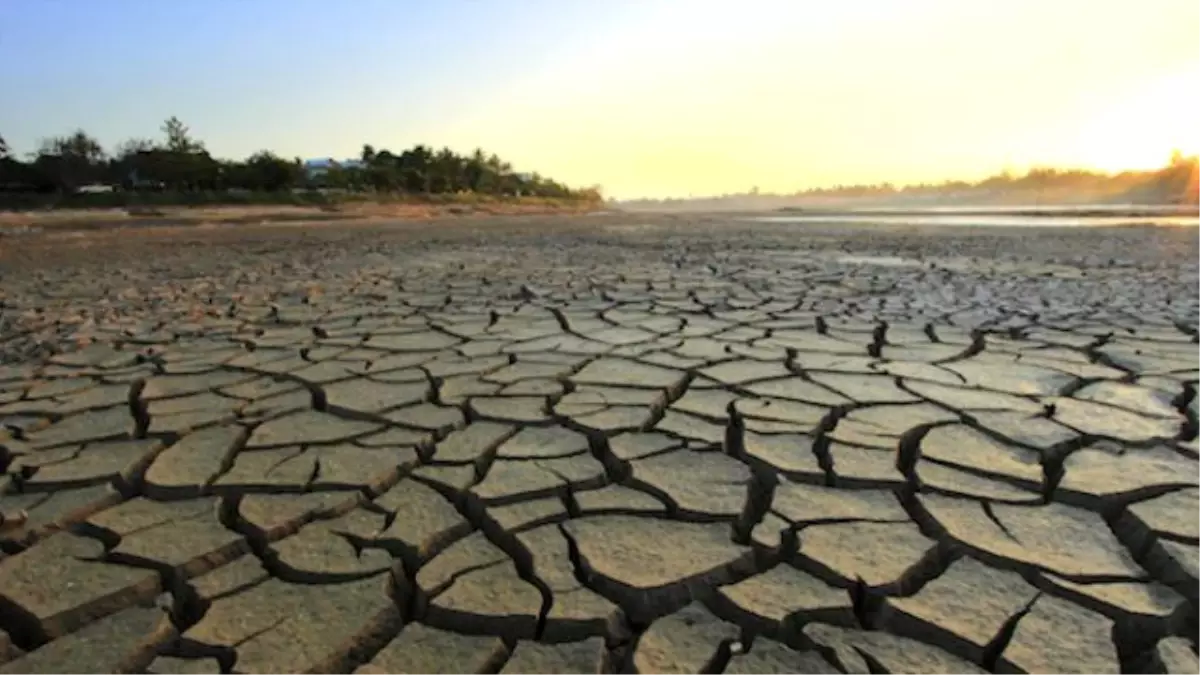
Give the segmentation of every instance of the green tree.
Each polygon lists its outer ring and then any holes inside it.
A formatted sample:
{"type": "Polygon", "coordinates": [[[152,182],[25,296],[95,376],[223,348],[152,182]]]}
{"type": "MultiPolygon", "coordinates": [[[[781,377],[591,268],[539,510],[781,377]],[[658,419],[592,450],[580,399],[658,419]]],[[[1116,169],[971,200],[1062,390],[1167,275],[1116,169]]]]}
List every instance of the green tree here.
{"type": "Polygon", "coordinates": [[[387,149],[375,150],[371,145],[365,145],[363,151],[364,157],[369,156],[370,160],[363,160],[367,163],[361,170],[361,177],[364,182],[377,192],[393,192],[402,187],[401,183],[400,158],[387,149]]]}
{"type": "Polygon", "coordinates": [[[156,178],[174,190],[191,190],[214,186],[219,177],[219,165],[209,154],[202,143],[192,137],[189,128],[173,115],[163,123],[161,129],[165,137],[165,147],[151,149],[156,178]]]}
{"type": "Polygon", "coordinates": [[[453,193],[458,191],[463,183],[463,160],[448,148],[441,148],[432,161],[432,171],[430,177],[430,191],[434,193],[453,193]]]}
{"type": "Polygon", "coordinates": [[[375,164],[369,166],[364,169],[364,176],[367,183],[377,192],[391,192],[395,190],[399,183],[399,178],[397,170],[395,166],[377,161],[375,164]]]}
{"type": "Polygon", "coordinates": [[[165,121],[161,128],[166,137],[166,149],[172,152],[184,154],[204,152],[204,145],[191,138],[189,128],[173,115],[165,121]]]}
{"type": "Polygon", "coordinates": [[[77,130],[70,135],[43,140],[40,147],[39,154],[51,154],[75,158],[91,163],[98,163],[104,159],[105,153],[99,142],[82,130],[77,130]]]}
{"type": "Polygon", "coordinates": [[[152,151],[156,146],[154,141],[144,138],[130,138],[118,144],[113,153],[113,157],[117,159],[135,156],[140,153],[152,151]]]}
{"type": "Polygon", "coordinates": [[[273,192],[284,191],[300,185],[304,176],[303,164],[298,160],[289,161],[269,151],[265,150],[257,153],[249,158],[246,163],[245,184],[241,186],[249,189],[273,192]]]}
{"type": "Polygon", "coordinates": [[[486,193],[491,186],[491,182],[486,157],[482,149],[477,148],[467,160],[464,165],[464,187],[473,192],[486,193]]]}
{"type": "Polygon", "coordinates": [[[0,190],[32,190],[37,188],[40,183],[45,183],[44,179],[39,181],[36,173],[32,169],[31,165],[20,161],[11,155],[11,150],[4,138],[0,136],[0,190]]]}
{"type": "Polygon", "coordinates": [[[82,186],[99,179],[102,175],[105,167],[105,154],[99,142],[82,130],[77,130],[70,135],[42,140],[34,161],[35,168],[49,178],[60,191],[71,192],[82,186]]]}
{"type": "Polygon", "coordinates": [[[112,154],[110,162],[110,180],[127,188],[134,188],[143,183],[156,180],[156,173],[150,154],[155,148],[155,143],[149,139],[139,138],[132,138],[118,144],[112,154]]]}
{"type": "Polygon", "coordinates": [[[4,139],[0,137],[0,181],[8,191],[47,192],[56,190],[70,192],[85,184],[97,181],[120,184],[129,189],[206,190],[284,191],[301,186],[321,186],[348,190],[401,191],[413,194],[472,192],[482,194],[559,196],[598,199],[598,189],[574,191],[538,174],[515,174],[511,164],[479,148],[463,156],[446,147],[436,151],[420,143],[397,154],[368,144],[362,145],[361,164],[335,165],[311,180],[300,159],[289,160],[265,150],[239,161],[214,159],[178,117],[172,116],[162,123],[160,141],[134,138],[117,145],[108,157],[95,139],[82,131],[44,140],[29,162],[16,159],[4,139]]]}
{"type": "Polygon", "coordinates": [[[520,187],[520,180],[513,172],[513,168],[511,164],[503,160],[497,154],[490,154],[486,161],[491,180],[490,192],[493,194],[510,196],[518,194],[520,187]]]}
{"type": "Polygon", "coordinates": [[[401,184],[404,190],[410,193],[427,193],[431,191],[430,167],[432,160],[432,153],[426,146],[418,144],[411,149],[402,152],[399,159],[401,184]]]}

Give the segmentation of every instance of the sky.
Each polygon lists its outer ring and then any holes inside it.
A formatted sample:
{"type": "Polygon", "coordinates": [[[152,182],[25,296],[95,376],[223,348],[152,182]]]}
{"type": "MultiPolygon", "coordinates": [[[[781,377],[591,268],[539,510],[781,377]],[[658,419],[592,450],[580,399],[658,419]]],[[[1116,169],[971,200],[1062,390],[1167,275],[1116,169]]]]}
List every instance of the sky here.
{"type": "Polygon", "coordinates": [[[129,137],[156,137],[164,118],[178,115],[217,157],[242,157],[261,149],[306,158],[357,156],[364,143],[397,150],[419,143],[469,152],[477,147],[573,186],[598,185],[615,198],[713,195],[750,190],[782,192],[837,184],[975,179],[1001,171],[1049,166],[1120,170],[1164,166],[1172,150],[1200,153],[1200,1],[1188,0],[512,0],[0,0],[0,133],[17,152],[33,151],[41,138],[84,128],[110,149],[129,137]]]}

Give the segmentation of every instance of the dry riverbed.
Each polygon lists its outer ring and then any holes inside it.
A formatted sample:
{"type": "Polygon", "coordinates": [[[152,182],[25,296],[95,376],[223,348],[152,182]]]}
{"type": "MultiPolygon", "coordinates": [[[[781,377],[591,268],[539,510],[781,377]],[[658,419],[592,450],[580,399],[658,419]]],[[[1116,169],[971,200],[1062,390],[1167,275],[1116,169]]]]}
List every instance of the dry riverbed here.
{"type": "Polygon", "coordinates": [[[1030,229],[831,226],[751,223],[726,215],[599,214],[196,228],[176,223],[130,230],[62,228],[0,239],[0,624],[0,672],[1014,672],[1196,672],[1198,526],[1197,418],[1197,231],[1167,228],[1030,229]]]}
{"type": "Polygon", "coordinates": [[[585,211],[591,208],[583,205],[552,204],[533,201],[519,202],[494,202],[480,201],[475,203],[414,203],[352,202],[323,206],[289,206],[285,205],[186,207],[141,207],[98,209],[61,209],[34,211],[0,211],[0,236],[49,232],[67,232],[175,227],[207,227],[281,224],[306,225],[347,221],[372,222],[392,220],[427,220],[437,218],[483,216],[569,214],[585,211]]]}

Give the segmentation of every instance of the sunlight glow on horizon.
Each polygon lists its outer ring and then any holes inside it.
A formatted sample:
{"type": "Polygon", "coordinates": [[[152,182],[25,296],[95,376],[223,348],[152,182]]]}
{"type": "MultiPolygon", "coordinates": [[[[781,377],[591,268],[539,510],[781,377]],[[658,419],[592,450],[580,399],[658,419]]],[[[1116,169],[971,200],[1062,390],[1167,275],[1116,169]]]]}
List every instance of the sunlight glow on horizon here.
{"type": "Polygon", "coordinates": [[[12,27],[0,45],[0,91],[19,92],[20,105],[0,108],[0,134],[21,153],[34,149],[38,139],[83,127],[110,149],[129,137],[157,135],[161,120],[177,114],[218,157],[243,157],[263,148],[305,158],[357,156],[364,143],[396,151],[419,143],[468,153],[477,147],[572,186],[601,185],[606,195],[620,198],[718,195],[751,190],[781,193],[837,184],[942,182],[1045,167],[1117,171],[1164,167],[1173,151],[1200,154],[1200,2],[1193,0],[845,0],[837,3],[785,0],[618,0],[600,4],[583,0],[447,0],[445,5],[403,0],[360,0],[343,6],[314,0],[174,0],[99,0],[78,10],[67,0],[0,6],[0,23],[12,27]],[[136,43],[110,38],[122,32],[139,35],[136,43]],[[37,38],[52,26],[60,42],[37,38]],[[178,24],[194,30],[176,36],[178,24]]]}
{"type": "Polygon", "coordinates": [[[1081,166],[1111,172],[1154,169],[1163,166],[1165,159],[1173,149],[1190,157],[1200,153],[1200,64],[1193,63],[1191,67],[1136,87],[1092,118],[1084,120],[1078,131],[1076,144],[1081,166]]]}
{"type": "Polygon", "coordinates": [[[520,114],[506,121],[513,154],[544,172],[581,184],[598,183],[616,197],[710,195],[759,189],[784,193],[819,185],[891,182],[895,184],[979,179],[1006,170],[1020,172],[1036,166],[1114,171],[1164,167],[1173,151],[1199,152],[1200,86],[1200,14],[1195,3],[1149,2],[1141,9],[1127,4],[1071,1],[957,4],[935,0],[904,2],[856,0],[833,6],[782,2],[751,2],[745,11],[724,12],[720,3],[696,2],[693,11],[649,13],[611,38],[610,49],[579,50],[574,59],[550,66],[513,93],[520,114]],[[571,80],[566,90],[552,82],[571,80]]]}

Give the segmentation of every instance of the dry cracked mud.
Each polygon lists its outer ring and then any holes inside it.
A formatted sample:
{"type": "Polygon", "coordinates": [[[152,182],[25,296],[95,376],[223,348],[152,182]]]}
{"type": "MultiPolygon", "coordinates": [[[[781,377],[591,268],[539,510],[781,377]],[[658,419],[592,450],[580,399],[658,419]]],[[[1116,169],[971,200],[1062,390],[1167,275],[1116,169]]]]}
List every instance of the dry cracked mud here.
{"type": "Polygon", "coordinates": [[[361,227],[254,227],[0,238],[0,672],[1197,672],[1198,517],[1197,378],[1197,232],[1162,228],[1063,230],[853,228],[746,223],[733,217],[601,216],[361,227]]]}

